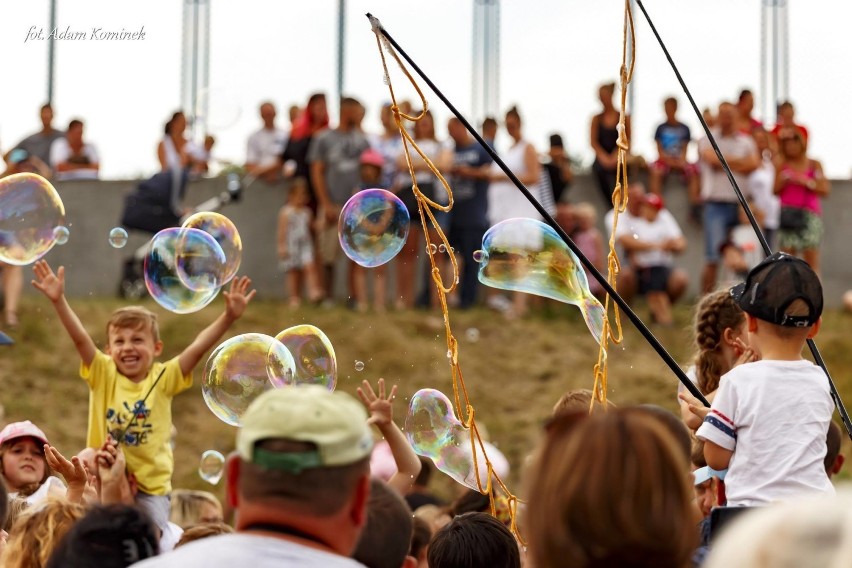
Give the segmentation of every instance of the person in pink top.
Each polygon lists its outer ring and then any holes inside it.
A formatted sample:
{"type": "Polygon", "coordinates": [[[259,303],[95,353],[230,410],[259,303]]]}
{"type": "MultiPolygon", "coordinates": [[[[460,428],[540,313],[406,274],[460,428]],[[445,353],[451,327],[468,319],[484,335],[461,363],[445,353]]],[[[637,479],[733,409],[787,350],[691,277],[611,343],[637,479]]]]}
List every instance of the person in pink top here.
{"type": "Polygon", "coordinates": [[[830,185],[819,161],[808,158],[806,139],[797,128],[786,128],[779,132],[779,160],[776,165],[774,192],[779,196],[781,204],[781,213],[778,243],[781,250],[796,255],[800,254],[816,273],[820,272],[820,254],[819,249],[823,234],[821,199],[830,193],[830,185]]]}

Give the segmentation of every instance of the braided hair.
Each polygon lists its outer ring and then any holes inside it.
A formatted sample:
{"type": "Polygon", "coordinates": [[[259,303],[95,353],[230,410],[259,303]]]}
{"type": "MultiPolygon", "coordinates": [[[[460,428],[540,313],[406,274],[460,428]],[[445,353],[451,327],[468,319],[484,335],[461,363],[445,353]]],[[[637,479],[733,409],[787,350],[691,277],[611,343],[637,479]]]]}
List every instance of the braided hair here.
{"type": "Polygon", "coordinates": [[[725,369],[721,348],[725,330],[729,328],[735,329],[741,326],[744,320],[744,314],[731,296],[728,290],[719,290],[704,297],[697,306],[694,321],[694,334],[697,351],[694,362],[699,389],[704,395],[712,392],[718,388],[720,377],[730,369],[725,369]]]}

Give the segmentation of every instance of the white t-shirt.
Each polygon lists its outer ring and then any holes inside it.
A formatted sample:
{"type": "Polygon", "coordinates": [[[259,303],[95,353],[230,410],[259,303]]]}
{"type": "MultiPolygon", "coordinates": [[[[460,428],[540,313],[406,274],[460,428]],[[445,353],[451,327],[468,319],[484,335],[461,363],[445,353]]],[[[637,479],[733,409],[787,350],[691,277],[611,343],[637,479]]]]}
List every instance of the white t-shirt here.
{"type": "Polygon", "coordinates": [[[820,368],[807,360],[791,361],[764,360],[737,366],[722,377],[709,414],[695,434],[699,439],[709,441],[733,452],[725,481],[728,506],[756,506],[818,492],[833,494],[834,490],[825,471],[823,461],[826,454],[826,435],[834,408],[826,376],[820,368]]]}
{"type": "MultiPolygon", "coordinates": [[[[700,160],[701,182],[701,196],[704,201],[733,203],[737,202],[737,198],[724,170],[710,167],[704,160],[700,160]]],[[[712,132],[719,148],[726,160],[741,159],[757,154],[757,146],[751,137],[738,131],[729,136],[722,136],[720,129],[714,129],[712,132]]],[[[747,175],[735,172],[733,176],[741,190],[746,194],[750,192],[747,175]]],[[[708,139],[704,137],[698,143],[699,153],[711,147],[708,139]]]]}
{"type": "MultiPolygon", "coordinates": [[[[67,138],[62,137],[57,139],[52,143],[50,151],[50,165],[56,172],[58,163],[59,164],[67,161],[72,154],[67,138]]],[[[98,179],[98,171],[94,169],[81,169],[55,173],[58,181],[64,180],[81,179],[98,179]]],[[[84,142],[81,153],[86,156],[91,164],[99,164],[99,158],[94,145],[84,142]]]]}
{"type": "Polygon", "coordinates": [[[285,130],[278,128],[268,129],[262,128],[249,136],[247,143],[246,163],[254,164],[261,167],[265,167],[271,165],[281,158],[290,135],[285,130]]]}
{"type": "MultiPolygon", "coordinates": [[[[633,223],[633,238],[640,242],[651,243],[661,243],[665,241],[682,237],[682,231],[673,216],[663,216],[661,211],[652,223],[642,218],[633,223]]],[[[633,252],[633,261],[637,267],[644,268],[658,266],[672,266],[674,262],[673,252],[659,249],[637,251],[633,252]]]]}
{"type": "Polygon", "coordinates": [[[231,568],[240,567],[263,568],[314,567],[319,568],[363,568],[362,564],[348,558],[322,551],[279,538],[242,533],[236,533],[212,537],[189,543],[175,550],[133,565],[142,568],[231,568]]]}
{"type": "Polygon", "coordinates": [[[764,217],[763,224],[763,228],[771,230],[775,230],[779,228],[780,220],[780,199],[774,194],[775,168],[771,160],[764,159],[760,167],[750,174],[748,179],[748,183],[755,206],[763,212],[764,217]]]}

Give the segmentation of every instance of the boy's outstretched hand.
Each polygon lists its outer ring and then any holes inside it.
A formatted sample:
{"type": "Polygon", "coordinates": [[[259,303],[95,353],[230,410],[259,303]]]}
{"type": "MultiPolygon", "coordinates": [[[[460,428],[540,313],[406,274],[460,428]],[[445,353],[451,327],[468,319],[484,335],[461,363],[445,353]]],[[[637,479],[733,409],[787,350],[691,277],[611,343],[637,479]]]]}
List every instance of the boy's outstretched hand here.
{"type": "Polygon", "coordinates": [[[239,319],[244,312],[248,304],[255,295],[257,290],[248,291],[251,284],[251,279],[246,276],[235,278],[231,281],[230,291],[222,293],[226,301],[226,315],[233,320],[239,319]]]}
{"type": "Polygon", "coordinates": [[[378,382],[378,396],[376,395],[368,381],[364,380],[361,386],[357,390],[360,399],[370,412],[370,417],[366,423],[373,424],[380,428],[392,423],[393,415],[392,402],[395,397],[397,389],[396,384],[392,388],[390,393],[386,398],[384,378],[380,378],[378,382]]]}
{"type": "Polygon", "coordinates": [[[55,274],[49,264],[44,260],[39,260],[34,264],[33,269],[36,278],[32,282],[33,286],[39,290],[54,303],[60,300],[64,293],[64,267],[60,266],[55,274]]]}

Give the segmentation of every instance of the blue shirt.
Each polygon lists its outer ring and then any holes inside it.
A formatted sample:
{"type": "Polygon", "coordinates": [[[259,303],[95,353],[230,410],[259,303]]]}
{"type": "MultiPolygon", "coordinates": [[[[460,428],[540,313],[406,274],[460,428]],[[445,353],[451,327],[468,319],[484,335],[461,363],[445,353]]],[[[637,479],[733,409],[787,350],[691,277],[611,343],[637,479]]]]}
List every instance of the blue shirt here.
{"type": "Polygon", "coordinates": [[[655,134],[655,141],[659,142],[665,155],[671,157],[680,157],[683,150],[689,142],[691,138],[689,127],[682,123],[670,124],[666,122],[659,125],[655,134]]]}
{"type": "MultiPolygon", "coordinates": [[[[487,228],[488,190],[489,182],[486,180],[474,179],[466,177],[454,177],[452,181],[454,204],[451,217],[453,226],[464,228],[487,228]]],[[[454,153],[454,164],[477,168],[490,164],[492,160],[484,148],[474,141],[470,144],[463,147],[456,146],[454,153]]]]}

